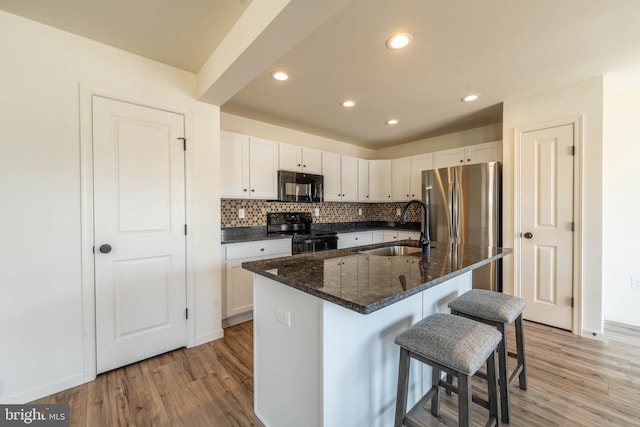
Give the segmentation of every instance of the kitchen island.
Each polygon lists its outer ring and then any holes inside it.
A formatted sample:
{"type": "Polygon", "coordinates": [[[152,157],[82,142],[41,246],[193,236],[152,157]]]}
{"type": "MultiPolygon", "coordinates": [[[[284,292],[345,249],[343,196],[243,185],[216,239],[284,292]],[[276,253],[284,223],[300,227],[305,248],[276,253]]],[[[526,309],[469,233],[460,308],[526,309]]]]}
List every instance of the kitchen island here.
{"type": "MultiPolygon", "coordinates": [[[[395,336],[427,315],[437,312],[448,312],[447,302],[471,288],[471,271],[511,253],[509,249],[433,243],[428,253],[415,249],[413,253],[397,256],[376,253],[375,249],[396,245],[415,245],[414,241],[405,241],[299,255],[244,263],[242,267],[254,273],[254,411],[267,427],[309,426],[392,426],[394,413],[399,349],[394,343],[395,336]]],[[[430,369],[417,364],[412,369],[409,397],[410,404],[416,401],[430,385],[430,369]]]]}

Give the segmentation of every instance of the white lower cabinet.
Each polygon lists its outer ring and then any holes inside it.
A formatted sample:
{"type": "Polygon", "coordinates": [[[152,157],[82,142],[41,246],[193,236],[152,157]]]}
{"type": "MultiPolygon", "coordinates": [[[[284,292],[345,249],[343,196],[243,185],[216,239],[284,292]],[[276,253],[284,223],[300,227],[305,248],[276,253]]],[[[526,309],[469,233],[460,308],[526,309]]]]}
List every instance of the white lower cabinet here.
{"type": "Polygon", "coordinates": [[[418,240],[420,236],[420,232],[416,231],[402,231],[380,230],[375,231],[344,233],[338,233],[338,249],[373,244],[403,240],[418,240]]]}
{"type": "Polygon", "coordinates": [[[420,232],[416,231],[396,231],[384,230],[383,233],[383,242],[389,242],[403,240],[418,240],[420,236],[420,232]]]}
{"type": "Polygon", "coordinates": [[[253,273],[242,268],[242,262],[291,255],[291,239],[268,240],[229,244],[224,245],[223,251],[225,264],[224,291],[224,305],[223,310],[225,319],[244,314],[249,313],[253,310],[253,273]]]}
{"type": "Polygon", "coordinates": [[[371,244],[373,243],[373,231],[368,231],[364,232],[340,233],[338,235],[338,249],[371,244]]]}

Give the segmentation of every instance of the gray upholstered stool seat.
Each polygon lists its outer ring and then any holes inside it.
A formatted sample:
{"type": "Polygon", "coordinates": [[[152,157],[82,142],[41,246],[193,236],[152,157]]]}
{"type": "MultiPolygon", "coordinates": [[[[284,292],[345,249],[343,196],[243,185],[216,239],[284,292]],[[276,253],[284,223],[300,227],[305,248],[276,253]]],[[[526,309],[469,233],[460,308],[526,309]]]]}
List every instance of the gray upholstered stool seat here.
{"type": "Polygon", "coordinates": [[[506,423],[510,423],[510,409],[509,388],[518,377],[520,389],[526,390],[527,384],[522,317],[526,302],[520,298],[497,292],[477,289],[473,289],[452,300],[448,305],[452,313],[495,326],[502,336],[502,340],[498,348],[499,371],[502,421],[506,423]],[[515,321],[515,329],[517,352],[513,353],[507,351],[507,344],[506,325],[513,323],[515,321]],[[507,372],[507,360],[509,356],[518,359],[517,366],[509,376],[507,372]]]}
{"type": "Polygon", "coordinates": [[[411,418],[411,414],[431,398],[431,411],[433,415],[439,415],[439,391],[441,386],[458,393],[459,397],[459,425],[471,425],[471,378],[486,361],[488,388],[488,402],[473,395],[473,401],[489,409],[490,417],[489,425],[498,425],[498,407],[494,352],[501,340],[501,335],[495,328],[461,317],[444,314],[434,314],[418,322],[396,337],[395,341],[401,348],[395,426],[410,425],[417,425],[411,418]],[[407,413],[406,408],[408,389],[410,358],[418,360],[432,367],[432,386],[428,393],[407,413]],[[441,371],[458,378],[458,387],[441,380],[441,371]]]}

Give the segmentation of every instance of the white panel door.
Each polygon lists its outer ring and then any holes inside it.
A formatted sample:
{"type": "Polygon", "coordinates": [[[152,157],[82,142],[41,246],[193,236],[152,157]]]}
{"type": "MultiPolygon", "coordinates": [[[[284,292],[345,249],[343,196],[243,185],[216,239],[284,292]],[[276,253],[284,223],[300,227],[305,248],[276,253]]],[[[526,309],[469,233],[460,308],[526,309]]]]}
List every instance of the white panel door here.
{"type": "Polygon", "coordinates": [[[184,119],[182,115],[98,97],[93,97],[94,202],[97,373],[103,372],[186,345],[185,215],[184,153],[183,149],[184,119]]]}
{"type": "Polygon", "coordinates": [[[572,151],[574,142],[573,125],[566,125],[522,133],[521,142],[522,163],[521,216],[522,245],[521,250],[521,280],[522,296],[528,304],[524,313],[526,319],[561,328],[571,330],[573,314],[572,308],[573,284],[573,164],[574,158],[572,151]]]}

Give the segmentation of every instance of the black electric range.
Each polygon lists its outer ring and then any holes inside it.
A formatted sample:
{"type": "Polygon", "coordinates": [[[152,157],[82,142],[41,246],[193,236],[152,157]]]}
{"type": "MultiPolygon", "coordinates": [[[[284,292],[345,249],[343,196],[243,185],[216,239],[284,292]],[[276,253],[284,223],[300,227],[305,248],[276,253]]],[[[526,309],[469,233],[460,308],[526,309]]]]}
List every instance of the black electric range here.
{"type": "Polygon", "coordinates": [[[338,237],[336,232],[324,231],[315,231],[311,229],[312,219],[311,213],[305,212],[286,212],[284,213],[267,213],[267,232],[271,235],[275,234],[288,235],[292,236],[292,254],[296,254],[321,251],[333,249],[337,249],[337,243],[338,237]]]}

